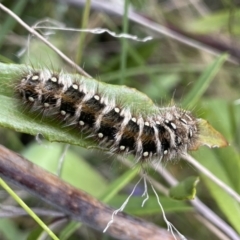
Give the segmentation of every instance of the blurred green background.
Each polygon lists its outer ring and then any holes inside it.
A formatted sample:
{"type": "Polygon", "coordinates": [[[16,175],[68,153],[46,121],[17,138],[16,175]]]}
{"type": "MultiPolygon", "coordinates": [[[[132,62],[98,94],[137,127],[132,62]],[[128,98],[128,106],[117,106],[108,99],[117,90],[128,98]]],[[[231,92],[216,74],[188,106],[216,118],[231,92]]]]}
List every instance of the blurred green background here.
{"type": "MultiPolygon", "coordinates": [[[[89,15],[84,1],[49,1],[25,0],[13,1],[9,0],[1,2],[31,26],[49,17],[51,21],[44,21],[40,26],[54,26],[80,29],[84,28],[106,28],[117,33],[127,32],[140,38],[152,35],[153,41],[141,42],[112,37],[107,33],[97,34],[45,29],[38,30],[50,41],[94,78],[113,84],[123,84],[145,93],[157,104],[164,107],[173,101],[178,105],[192,110],[196,116],[207,120],[226,137],[231,146],[223,149],[208,149],[204,147],[193,154],[196,159],[236,191],[240,193],[240,72],[239,64],[240,60],[240,1],[220,0],[211,1],[143,0],[128,1],[129,12],[124,14],[124,1],[93,1],[89,15]],[[218,67],[217,74],[208,81],[204,91],[193,104],[187,96],[194,88],[198,79],[206,74],[207,68],[223,53],[228,53],[229,57],[223,66],[218,67]],[[174,39],[168,33],[172,34],[181,41],[174,39]]],[[[130,193],[134,185],[139,179],[137,172],[132,176],[126,166],[104,152],[71,146],[69,147],[64,165],[62,177],[73,185],[86,191],[100,199],[104,199],[110,188],[119,189],[107,203],[118,209],[130,193]]],[[[27,32],[23,27],[0,9],[0,63],[25,63],[40,67],[45,67],[72,72],[76,72],[51,50],[27,32]]],[[[163,165],[180,181],[191,175],[200,176],[200,182],[197,187],[197,196],[235,231],[240,235],[240,206],[237,202],[186,162],[177,160],[163,165]]],[[[57,163],[63,148],[63,144],[51,144],[44,141],[40,145],[34,136],[19,133],[0,127],[0,143],[20,153],[41,166],[55,173],[57,169],[57,163]]],[[[185,201],[175,201],[159,192],[160,198],[168,218],[181,233],[192,239],[227,239],[210,229],[200,221],[193,207],[185,201]]],[[[0,239],[37,239],[41,231],[35,222],[29,216],[0,219],[0,239]]],[[[141,209],[141,197],[143,186],[141,184],[125,210],[129,213],[138,216],[166,228],[154,194],[149,190],[150,198],[145,207],[141,209]]],[[[113,239],[84,225],[75,230],[76,224],[54,231],[63,239],[113,239]]],[[[17,189],[24,201],[33,207],[48,208],[44,203],[17,189]]],[[[148,174],[168,188],[169,186],[163,178],[153,170],[149,169],[148,174]]],[[[17,205],[2,189],[1,194],[1,204],[17,205]]],[[[44,217],[44,223],[51,225],[58,219],[44,217]]]]}

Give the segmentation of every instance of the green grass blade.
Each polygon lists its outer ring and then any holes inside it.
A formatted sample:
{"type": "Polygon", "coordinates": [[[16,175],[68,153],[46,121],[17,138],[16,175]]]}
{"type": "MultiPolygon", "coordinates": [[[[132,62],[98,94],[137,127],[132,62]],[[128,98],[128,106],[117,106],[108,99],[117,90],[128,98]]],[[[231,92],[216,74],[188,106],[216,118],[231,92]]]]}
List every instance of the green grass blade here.
{"type": "MultiPolygon", "coordinates": [[[[121,54],[121,76],[120,83],[123,84],[125,79],[126,64],[127,56],[127,47],[128,49],[127,43],[127,39],[123,38],[121,40],[122,45],[121,54]]],[[[128,31],[128,12],[129,0],[125,0],[124,3],[124,8],[123,25],[123,33],[127,33],[128,31]]]]}
{"type": "MultiPolygon", "coordinates": [[[[5,37],[10,30],[12,30],[17,23],[11,16],[7,16],[7,17],[4,23],[1,28],[0,35],[0,49],[5,39],[5,37]]],[[[15,2],[17,3],[12,8],[14,13],[18,15],[20,15],[22,12],[24,8],[28,1],[26,0],[20,0],[15,2]]]]}
{"type": "Polygon", "coordinates": [[[71,237],[74,232],[76,232],[79,227],[81,227],[82,223],[78,222],[70,222],[60,233],[59,238],[62,240],[66,240],[70,237],[71,237]]]}
{"type": "MultiPolygon", "coordinates": [[[[86,34],[86,32],[81,32],[78,46],[78,50],[76,58],[76,62],[80,65],[82,60],[84,47],[84,42],[86,34]]],[[[91,5],[91,0],[87,0],[85,5],[82,19],[82,23],[81,28],[84,29],[86,28],[88,24],[89,16],[91,5]]]]}
{"type": "Polygon", "coordinates": [[[127,184],[135,177],[136,177],[140,170],[137,166],[136,168],[133,169],[131,168],[127,171],[121,176],[114,181],[108,188],[104,194],[100,198],[101,201],[107,203],[127,184]]]}
{"type": "Polygon", "coordinates": [[[183,98],[182,105],[184,107],[193,108],[196,104],[197,102],[204,93],[209,86],[209,85],[216,75],[217,73],[221,68],[223,64],[226,60],[228,56],[227,54],[223,54],[218,58],[202,73],[200,77],[194,84],[194,86],[184,99],[183,98]]]}
{"type": "MultiPolygon", "coordinates": [[[[125,77],[129,78],[130,77],[147,74],[155,74],[159,75],[161,73],[178,73],[185,72],[192,73],[199,72],[203,70],[204,66],[197,66],[193,64],[187,66],[184,64],[179,63],[181,64],[157,64],[149,66],[145,66],[129,67],[127,68],[125,73],[125,77]]],[[[114,81],[119,78],[121,74],[121,70],[116,70],[106,73],[104,73],[100,75],[100,79],[104,81],[105,82],[110,82],[114,81]]]]}
{"type": "Polygon", "coordinates": [[[46,231],[51,238],[55,240],[60,240],[57,237],[44,223],[22,200],[21,198],[17,196],[15,192],[10,188],[2,178],[0,178],[0,184],[13,198],[32,218],[46,231]]]}

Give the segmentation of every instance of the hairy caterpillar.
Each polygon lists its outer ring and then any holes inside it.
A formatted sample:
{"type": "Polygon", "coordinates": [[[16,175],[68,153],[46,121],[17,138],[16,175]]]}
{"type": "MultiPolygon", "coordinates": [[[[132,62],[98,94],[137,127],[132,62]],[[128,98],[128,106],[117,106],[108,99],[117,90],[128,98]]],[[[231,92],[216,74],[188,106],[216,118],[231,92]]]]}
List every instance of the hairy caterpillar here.
{"type": "Polygon", "coordinates": [[[161,108],[155,105],[144,95],[130,88],[110,85],[106,89],[106,84],[101,83],[93,79],[83,77],[79,75],[71,75],[63,73],[54,73],[47,69],[37,70],[27,68],[18,80],[15,89],[16,96],[32,111],[36,111],[42,114],[56,119],[66,125],[72,125],[78,132],[85,131],[101,145],[106,147],[113,153],[134,154],[138,161],[154,159],[165,160],[176,158],[188,151],[196,149],[200,144],[200,120],[196,118],[188,111],[183,110],[175,106],[161,108]]]}

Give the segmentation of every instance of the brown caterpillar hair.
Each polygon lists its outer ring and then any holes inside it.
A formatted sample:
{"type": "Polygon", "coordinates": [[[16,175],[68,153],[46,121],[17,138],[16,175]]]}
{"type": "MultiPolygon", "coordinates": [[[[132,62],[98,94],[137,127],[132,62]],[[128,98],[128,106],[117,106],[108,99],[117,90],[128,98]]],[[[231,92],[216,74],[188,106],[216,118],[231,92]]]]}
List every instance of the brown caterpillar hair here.
{"type": "Polygon", "coordinates": [[[28,107],[32,111],[42,112],[44,116],[46,116],[58,119],[64,124],[73,125],[77,127],[78,131],[85,131],[102,145],[106,147],[113,153],[134,154],[138,161],[151,160],[151,159],[168,160],[175,158],[188,151],[195,148],[198,136],[198,120],[188,111],[183,110],[174,106],[164,108],[160,108],[154,105],[155,111],[151,114],[146,115],[139,111],[132,109],[138,105],[137,101],[131,103],[131,107],[127,106],[123,98],[120,102],[120,92],[115,92],[115,98],[109,97],[106,91],[96,85],[92,86],[88,84],[91,79],[87,79],[80,76],[68,75],[61,73],[53,73],[49,70],[29,70],[20,78],[15,90],[16,94],[28,107]]]}

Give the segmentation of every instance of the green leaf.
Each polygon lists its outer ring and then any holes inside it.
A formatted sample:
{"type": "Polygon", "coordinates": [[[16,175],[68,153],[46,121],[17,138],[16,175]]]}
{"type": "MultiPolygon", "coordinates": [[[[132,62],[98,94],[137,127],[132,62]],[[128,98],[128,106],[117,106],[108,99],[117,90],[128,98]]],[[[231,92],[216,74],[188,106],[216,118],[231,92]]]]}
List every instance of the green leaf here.
{"type": "MultiPolygon", "coordinates": [[[[98,196],[102,194],[106,189],[107,184],[104,178],[96,171],[83,159],[78,155],[73,152],[70,147],[67,152],[64,161],[61,177],[64,180],[68,182],[72,185],[89,193],[94,196],[98,196]],[[81,174],[78,173],[81,169],[81,174]]],[[[44,142],[40,145],[37,143],[31,145],[27,149],[23,154],[24,156],[36,164],[49,171],[54,174],[57,172],[58,162],[62,152],[63,147],[61,144],[57,144],[51,143],[52,144],[47,144],[44,142]]]]}
{"type": "Polygon", "coordinates": [[[7,128],[12,129],[18,132],[28,133],[28,134],[36,136],[39,134],[42,134],[44,138],[51,142],[63,142],[71,144],[79,145],[87,148],[88,147],[94,145],[92,142],[85,140],[83,141],[81,138],[80,132],[74,131],[63,129],[60,123],[54,122],[45,121],[38,118],[32,114],[27,114],[18,108],[16,103],[13,98],[7,97],[0,94],[0,126],[7,128]]]}
{"type": "Polygon", "coordinates": [[[17,240],[15,239],[21,240],[25,240],[26,238],[27,232],[24,233],[13,221],[10,220],[12,219],[2,218],[0,220],[0,230],[1,234],[0,235],[2,239],[3,235],[5,237],[7,237],[3,239],[12,240],[17,240]]]}
{"type": "MultiPolygon", "coordinates": [[[[46,140],[53,142],[62,142],[81,146],[87,148],[97,148],[97,144],[90,140],[82,137],[80,130],[78,131],[72,127],[63,127],[59,121],[54,121],[51,119],[42,117],[35,113],[28,113],[25,109],[18,106],[17,100],[13,98],[14,80],[18,79],[26,69],[26,66],[22,65],[6,64],[0,64],[0,116],[0,126],[12,129],[16,131],[30,134],[35,136],[41,133],[46,140]]],[[[108,95],[110,99],[117,97],[123,104],[123,106],[128,106],[130,109],[134,107],[136,114],[139,112],[142,116],[158,112],[158,107],[154,105],[151,99],[150,99],[144,94],[126,86],[119,86],[102,83],[95,80],[86,78],[85,83],[89,88],[97,86],[99,90],[108,95]]],[[[78,74],[71,77],[80,78],[78,74]]]]}
{"type": "Polygon", "coordinates": [[[220,147],[224,147],[228,146],[228,143],[222,134],[221,134],[212,127],[207,121],[202,119],[198,119],[199,134],[198,135],[198,145],[197,143],[195,147],[197,147],[203,145],[207,146],[210,148],[220,147]]]}
{"type": "MultiPolygon", "coordinates": [[[[17,105],[17,100],[10,96],[14,96],[13,90],[14,80],[18,79],[22,74],[23,71],[26,71],[26,66],[22,65],[6,64],[0,64],[0,85],[3,85],[0,89],[0,100],[2,104],[0,106],[0,126],[12,129],[16,131],[30,134],[36,136],[41,133],[44,138],[52,142],[63,142],[81,146],[87,148],[97,148],[97,144],[90,140],[82,137],[80,130],[78,131],[72,127],[67,127],[63,128],[61,122],[56,120],[54,122],[52,119],[39,116],[39,114],[29,113],[17,105]]],[[[153,115],[159,112],[158,107],[144,94],[126,86],[118,86],[102,83],[95,80],[86,78],[85,83],[89,88],[97,86],[99,90],[103,94],[108,94],[108,98],[116,98],[121,101],[123,106],[127,106],[137,114],[139,113],[143,116],[153,115]]],[[[214,72],[218,69],[220,62],[222,63],[226,56],[222,56],[207,72],[206,77],[200,78],[198,91],[204,90],[206,81],[202,81],[201,79],[210,79],[214,72]]],[[[191,99],[191,104],[197,99],[196,96],[200,96],[199,91],[195,95],[195,100],[191,99]]],[[[190,93],[189,97],[195,92],[196,92],[195,87],[190,93]]],[[[80,76],[72,75],[71,76],[76,78],[80,76]]],[[[209,132],[209,133],[213,133],[212,128],[209,132]]],[[[206,134],[203,136],[207,139],[206,134]]],[[[212,134],[211,139],[213,139],[213,134],[212,134]]],[[[208,128],[206,126],[203,130],[208,128]]]]}
{"type": "Polygon", "coordinates": [[[199,181],[199,177],[191,176],[182,181],[177,185],[171,188],[169,192],[169,196],[174,199],[179,200],[190,200],[195,198],[196,192],[196,185],[197,185],[199,181]]]}
{"type": "Polygon", "coordinates": [[[43,232],[42,227],[41,229],[38,225],[38,227],[34,228],[29,235],[28,234],[27,240],[34,240],[38,239],[38,238],[41,234],[43,232]]]}
{"type": "MultiPolygon", "coordinates": [[[[142,205],[144,198],[135,195],[131,197],[124,210],[124,212],[126,212],[130,214],[138,215],[142,215],[157,214],[161,213],[161,209],[159,206],[155,195],[150,195],[148,200],[145,203],[143,207],[142,206],[142,205]]],[[[193,208],[187,205],[186,203],[173,200],[172,200],[168,197],[160,196],[160,201],[162,205],[165,212],[180,212],[191,211],[193,208]]],[[[110,201],[110,205],[116,208],[119,208],[127,198],[129,196],[125,194],[123,196],[123,194],[116,197],[115,197],[110,201]]]]}

